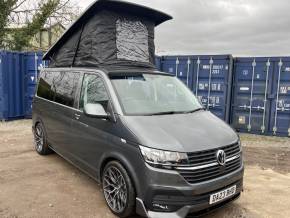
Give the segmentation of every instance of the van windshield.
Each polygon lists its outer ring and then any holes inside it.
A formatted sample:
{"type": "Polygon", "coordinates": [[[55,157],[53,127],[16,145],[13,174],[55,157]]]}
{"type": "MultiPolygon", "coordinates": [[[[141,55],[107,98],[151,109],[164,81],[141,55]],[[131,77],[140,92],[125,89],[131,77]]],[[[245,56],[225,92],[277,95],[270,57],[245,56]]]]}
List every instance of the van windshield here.
{"type": "Polygon", "coordinates": [[[197,99],[187,87],[178,79],[172,76],[156,74],[147,74],[124,75],[114,75],[110,77],[125,115],[158,115],[165,114],[186,113],[190,113],[203,108],[197,99]]]}

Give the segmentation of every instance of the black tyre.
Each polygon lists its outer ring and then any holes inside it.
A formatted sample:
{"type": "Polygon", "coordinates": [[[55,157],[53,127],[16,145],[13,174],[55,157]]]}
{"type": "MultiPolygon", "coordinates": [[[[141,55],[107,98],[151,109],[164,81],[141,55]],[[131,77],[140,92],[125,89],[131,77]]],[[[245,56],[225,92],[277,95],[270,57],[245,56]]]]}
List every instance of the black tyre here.
{"type": "Polygon", "coordinates": [[[135,190],[132,182],[126,170],[119,162],[115,161],[110,161],[105,167],[102,174],[102,187],[104,196],[107,204],[111,211],[117,216],[122,218],[129,217],[135,214],[135,190]]]}
{"type": "Polygon", "coordinates": [[[37,123],[34,130],[34,138],[35,150],[36,150],[38,154],[42,155],[46,155],[52,153],[52,152],[47,143],[47,141],[45,131],[43,125],[41,123],[37,123]]]}

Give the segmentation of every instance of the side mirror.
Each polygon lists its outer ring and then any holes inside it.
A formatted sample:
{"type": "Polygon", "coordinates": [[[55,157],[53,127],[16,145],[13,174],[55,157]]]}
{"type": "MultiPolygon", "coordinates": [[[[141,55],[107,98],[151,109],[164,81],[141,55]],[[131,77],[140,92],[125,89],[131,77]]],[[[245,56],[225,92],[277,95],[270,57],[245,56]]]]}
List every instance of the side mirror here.
{"type": "Polygon", "coordinates": [[[97,104],[93,104],[89,103],[84,106],[84,114],[89,117],[91,117],[103,119],[108,119],[109,117],[108,115],[101,104],[95,103],[97,104]]]}

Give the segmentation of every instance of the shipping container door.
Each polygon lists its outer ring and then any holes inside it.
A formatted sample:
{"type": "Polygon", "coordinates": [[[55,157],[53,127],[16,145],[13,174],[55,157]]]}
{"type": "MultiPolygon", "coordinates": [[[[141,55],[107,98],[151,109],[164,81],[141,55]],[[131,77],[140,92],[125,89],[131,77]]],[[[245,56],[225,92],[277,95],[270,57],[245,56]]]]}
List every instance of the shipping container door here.
{"type": "Polygon", "coordinates": [[[270,58],[237,58],[235,62],[234,81],[234,93],[232,101],[233,112],[232,123],[234,127],[238,130],[245,132],[249,132],[261,134],[267,134],[269,127],[269,121],[271,105],[271,83],[273,76],[274,63],[272,62],[270,58]]]}
{"type": "Polygon", "coordinates": [[[274,66],[274,72],[273,85],[272,94],[273,92],[272,99],[273,99],[271,107],[271,118],[270,133],[274,135],[283,136],[290,136],[290,57],[286,58],[279,58],[275,61],[274,66]]]}
{"type": "Polygon", "coordinates": [[[192,87],[192,72],[193,68],[191,58],[186,56],[164,56],[162,57],[161,66],[161,71],[169,73],[174,75],[178,78],[186,85],[189,87],[192,87]]]}
{"type": "Polygon", "coordinates": [[[204,107],[223,120],[227,122],[229,121],[230,100],[230,96],[232,75],[232,60],[230,56],[198,56],[193,59],[194,67],[194,72],[193,76],[192,89],[193,93],[197,96],[204,107]]]}
{"type": "Polygon", "coordinates": [[[35,91],[36,86],[40,68],[41,68],[43,64],[42,61],[42,53],[40,52],[29,52],[25,54],[26,66],[25,84],[26,84],[25,104],[25,116],[27,117],[31,117],[32,111],[32,102],[35,91]]]}
{"type": "Polygon", "coordinates": [[[23,62],[22,53],[16,52],[1,51],[0,54],[0,120],[8,120],[20,118],[24,117],[24,84],[23,79],[24,81],[23,70],[23,62]]]}

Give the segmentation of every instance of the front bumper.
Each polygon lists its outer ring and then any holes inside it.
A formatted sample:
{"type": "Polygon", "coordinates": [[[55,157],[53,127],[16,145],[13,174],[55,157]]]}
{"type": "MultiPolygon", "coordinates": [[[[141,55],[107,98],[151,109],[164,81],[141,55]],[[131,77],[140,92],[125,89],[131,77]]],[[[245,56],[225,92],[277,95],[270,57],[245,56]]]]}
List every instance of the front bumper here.
{"type": "Polygon", "coordinates": [[[156,218],[154,217],[179,218],[183,218],[190,214],[198,212],[206,212],[215,208],[223,205],[228,202],[236,199],[240,194],[243,189],[243,179],[244,167],[243,163],[239,169],[221,177],[200,183],[192,184],[187,183],[181,175],[174,171],[164,170],[153,168],[147,165],[147,178],[149,175],[150,180],[146,180],[148,185],[144,185],[144,195],[140,197],[138,196],[136,200],[136,209],[138,214],[145,217],[156,218]],[[237,186],[235,195],[216,204],[210,205],[209,202],[210,195],[234,185],[237,186]]]}

